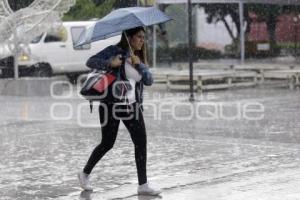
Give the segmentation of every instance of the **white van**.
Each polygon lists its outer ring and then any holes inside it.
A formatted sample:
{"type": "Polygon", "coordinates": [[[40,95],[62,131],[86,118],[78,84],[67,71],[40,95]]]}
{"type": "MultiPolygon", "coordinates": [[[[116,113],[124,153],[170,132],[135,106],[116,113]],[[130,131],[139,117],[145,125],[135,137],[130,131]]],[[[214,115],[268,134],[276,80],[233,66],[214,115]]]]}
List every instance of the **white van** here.
{"type": "Polygon", "coordinates": [[[108,46],[119,42],[121,37],[120,35],[88,44],[80,47],[74,47],[81,34],[85,29],[94,24],[94,21],[85,21],[81,22],[63,22],[62,28],[58,31],[45,33],[33,40],[29,45],[30,53],[22,53],[19,59],[20,70],[23,70],[29,67],[35,76],[50,76],[58,74],[64,74],[68,76],[70,80],[75,81],[80,74],[89,71],[89,68],[85,65],[88,58],[102,50],[108,46]]]}

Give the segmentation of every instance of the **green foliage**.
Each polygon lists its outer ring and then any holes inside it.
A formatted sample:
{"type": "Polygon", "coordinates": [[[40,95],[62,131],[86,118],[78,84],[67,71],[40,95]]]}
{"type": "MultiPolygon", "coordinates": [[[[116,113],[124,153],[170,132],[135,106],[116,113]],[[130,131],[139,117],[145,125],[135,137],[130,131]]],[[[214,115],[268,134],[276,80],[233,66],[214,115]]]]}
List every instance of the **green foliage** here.
{"type": "MultiPolygon", "coordinates": [[[[64,21],[83,20],[88,20],[92,18],[101,18],[112,10],[117,0],[103,0],[103,2],[97,6],[95,4],[92,0],[76,0],[76,4],[72,7],[68,13],[66,13],[63,19],[64,21]]],[[[34,0],[9,0],[10,7],[14,10],[18,10],[25,7],[29,6],[34,0]]]]}
{"type": "MultiPolygon", "coordinates": [[[[188,47],[186,46],[176,46],[178,47],[168,48],[159,48],[157,49],[158,61],[162,60],[168,57],[170,57],[172,61],[178,62],[187,61],[188,59],[188,47]]],[[[220,51],[216,50],[210,50],[202,48],[196,47],[192,47],[191,51],[192,53],[192,59],[193,61],[197,61],[200,59],[212,59],[221,58],[222,56],[220,51]]]]}
{"type": "MultiPolygon", "coordinates": [[[[94,18],[101,18],[107,14],[113,9],[116,8],[132,6],[136,6],[137,0],[76,0],[76,5],[71,8],[69,12],[65,14],[63,20],[65,21],[69,21],[88,20],[94,18]]],[[[29,6],[34,0],[9,0],[10,7],[14,10],[18,10],[25,7],[29,6]]],[[[145,3],[149,4],[153,4],[153,0],[140,0],[140,5],[144,5],[145,3]]]]}
{"type": "Polygon", "coordinates": [[[296,43],[296,44],[292,42],[284,42],[286,43],[281,43],[277,44],[278,49],[279,48],[286,49],[296,49],[294,48],[299,49],[300,49],[300,43],[296,43]]]}
{"type": "Polygon", "coordinates": [[[20,9],[23,8],[24,8],[30,5],[34,0],[9,0],[8,2],[9,4],[12,9],[13,10],[15,11],[20,9]]]}
{"type": "Polygon", "coordinates": [[[72,7],[68,13],[66,13],[63,19],[65,21],[84,20],[88,20],[94,18],[101,18],[108,13],[113,9],[113,6],[116,0],[114,0],[104,1],[101,5],[97,6],[95,4],[92,0],[76,0],[76,5],[72,7]]]}
{"type": "MultiPolygon", "coordinates": [[[[155,0],[116,0],[113,7],[116,8],[120,8],[133,6],[137,6],[137,4],[141,6],[149,5],[153,5],[155,0]]],[[[110,0],[93,0],[93,1],[97,6],[102,4],[110,0]]]]}
{"type": "Polygon", "coordinates": [[[256,13],[258,16],[260,21],[264,21],[266,23],[268,32],[270,37],[271,53],[276,55],[278,51],[276,50],[278,49],[276,45],[276,28],[278,20],[277,20],[280,15],[285,14],[294,14],[299,13],[300,9],[300,7],[296,5],[289,6],[275,5],[270,5],[254,4],[250,4],[246,7],[248,7],[249,11],[256,13]]]}
{"type": "MultiPolygon", "coordinates": [[[[300,12],[300,7],[295,5],[291,6],[274,5],[254,4],[245,4],[244,8],[245,10],[244,14],[244,18],[247,24],[246,34],[250,29],[251,22],[252,22],[249,16],[249,12],[253,12],[253,13],[257,14],[259,21],[263,21],[266,22],[268,32],[270,37],[271,53],[276,54],[276,38],[275,34],[276,32],[277,18],[282,14],[287,14],[285,13],[291,14],[295,13],[295,14],[300,12]]],[[[230,36],[235,41],[239,39],[240,32],[240,28],[238,8],[238,4],[205,4],[201,6],[204,6],[205,11],[208,15],[207,20],[208,23],[216,23],[222,21],[227,29],[230,36]],[[238,34],[234,36],[232,31],[228,25],[225,19],[226,16],[231,16],[237,30],[238,34]]]]}
{"type": "Polygon", "coordinates": [[[253,12],[257,14],[262,21],[267,21],[270,17],[274,17],[276,19],[282,12],[283,6],[276,5],[272,5],[254,4],[249,4],[247,6],[250,12],[253,12]]]}
{"type": "MultiPolygon", "coordinates": [[[[115,0],[113,6],[115,8],[120,8],[125,7],[136,6],[137,4],[137,0],[115,0]]],[[[98,6],[103,4],[109,1],[110,0],[93,0],[94,3],[98,6]]]]}

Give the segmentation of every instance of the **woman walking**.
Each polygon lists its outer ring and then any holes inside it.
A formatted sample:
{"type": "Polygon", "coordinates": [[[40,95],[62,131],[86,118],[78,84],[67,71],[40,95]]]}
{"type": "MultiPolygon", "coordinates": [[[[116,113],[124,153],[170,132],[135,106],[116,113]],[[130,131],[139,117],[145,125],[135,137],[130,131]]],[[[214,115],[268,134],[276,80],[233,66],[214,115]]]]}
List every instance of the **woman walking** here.
{"type": "Polygon", "coordinates": [[[87,65],[89,68],[108,71],[111,71],[116,74],[120,73],[121,77],[130,84],[130,90],[127,91],[126,96],[126,101],[121,103],[116,102],[112,99],[108,98],[100,102],[99,109],[99,113],[102,135],[102,141],[93,151],[85,166],[82,171],[78,173],[78,176],[81,187],[85,190],[93,190],[89,182],[89,177],[93,169],[97,163],[113,146],[117,136],[120,120],[122,120],[130,135],[135,147],[135,158],[139,185],[137,190],[138,194],[149,195],[158,195],[161,191],[150,187],[147,181],[146,165],[147,157],[147,145],[145,124],[144,122],[142,110],[143,96],[143,85],[149,86],[152,85],[153,81],[152,75],[148,69],[145,51],[145,31],[143,27],[137,27],[123,32],[121,40],[117,45],[110,46],[92,57],[87,61],[87,65]]]}

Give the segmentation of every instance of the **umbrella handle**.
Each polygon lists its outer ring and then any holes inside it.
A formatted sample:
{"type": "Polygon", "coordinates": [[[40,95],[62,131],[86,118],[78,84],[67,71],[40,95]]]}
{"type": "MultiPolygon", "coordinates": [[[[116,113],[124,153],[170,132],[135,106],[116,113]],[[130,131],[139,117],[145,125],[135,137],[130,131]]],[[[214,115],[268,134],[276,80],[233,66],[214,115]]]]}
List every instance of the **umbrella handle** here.
{"type": "Polygon", "coordinates": [[[126,32],[124,30],[124,34],[128,44],[130,51],[131,55],[134,55],[134,53],[128,39],[126,32]]]}

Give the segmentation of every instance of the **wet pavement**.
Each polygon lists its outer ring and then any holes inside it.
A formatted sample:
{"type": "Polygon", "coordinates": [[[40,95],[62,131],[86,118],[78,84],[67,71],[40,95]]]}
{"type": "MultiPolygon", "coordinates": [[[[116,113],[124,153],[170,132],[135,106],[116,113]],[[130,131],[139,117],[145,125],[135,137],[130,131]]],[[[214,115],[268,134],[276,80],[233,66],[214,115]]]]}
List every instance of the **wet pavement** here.
{"type": "Polygon", "coordinates": [[[156,199],[173,200],[179,199],[198,200],[206,199],[221,200],[254,200],[300,199],[300,90],[291,90],[272,83],[254,88],[208,92],[196,96],[196,103],[188,103],[188,93],[170,93],[159,87],[146,88],[144,113],[148,138],[148,172],[149,182],[163,189],[162,195],[158,197],[136,196],[137,181],[133,145],[126,129],[121,125],[115,146],[96,166],[91,176],[94,192],[82,192],[78,185],[76,174],[84,165],[94,147],[101,141],[101,135],[96,104],[92,114],[89,113],[89,107],[86,101],[77,97],[74,93],[68,96],[69,92],[64,93],[66,98],[0,96],[1,123],[0,132],[0,200],[8,200],[59,199],[64,200],[85,199],[117,199],[140,200],[156,199]]]}

